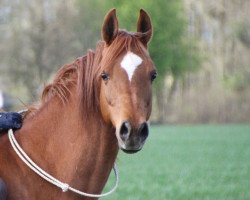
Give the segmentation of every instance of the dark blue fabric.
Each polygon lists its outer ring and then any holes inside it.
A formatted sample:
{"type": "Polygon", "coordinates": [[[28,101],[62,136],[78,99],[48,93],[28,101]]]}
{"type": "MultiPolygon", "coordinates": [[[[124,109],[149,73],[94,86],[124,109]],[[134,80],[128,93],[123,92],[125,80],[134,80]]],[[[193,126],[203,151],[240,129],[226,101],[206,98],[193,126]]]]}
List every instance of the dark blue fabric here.
{"type": "Polygon", "coordinates": [[[7,196],[7,192],[6,185],[0,177],[0,200],[6,200],[7,196]]]}
{"type": "Polygon", "coordinates": [[[22,118],[21,114],[14,112],[0,112],[0,132],[2,131],[6,131],[10,129],[17,129],[21,128],[22,124],[22,118]]]}

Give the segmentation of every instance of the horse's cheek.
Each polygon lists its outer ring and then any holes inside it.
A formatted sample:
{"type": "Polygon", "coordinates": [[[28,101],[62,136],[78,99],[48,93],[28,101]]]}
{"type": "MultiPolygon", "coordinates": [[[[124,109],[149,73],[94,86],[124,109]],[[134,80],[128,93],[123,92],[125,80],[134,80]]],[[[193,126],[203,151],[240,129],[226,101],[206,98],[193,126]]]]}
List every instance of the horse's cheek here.
{"type": "Polygon", "coordinates": [[[100,95],[100,107],[101,111],[104,121],[108,123],[113,122],[112,118],[111,118],[113,110],[114,110],[115,102],[115,98],[116,98],[113,94],[112,96],[112,88],[106,85],[103,85],[100,95]],[[113,96],[113,99],[112,97],[113,96]]]}

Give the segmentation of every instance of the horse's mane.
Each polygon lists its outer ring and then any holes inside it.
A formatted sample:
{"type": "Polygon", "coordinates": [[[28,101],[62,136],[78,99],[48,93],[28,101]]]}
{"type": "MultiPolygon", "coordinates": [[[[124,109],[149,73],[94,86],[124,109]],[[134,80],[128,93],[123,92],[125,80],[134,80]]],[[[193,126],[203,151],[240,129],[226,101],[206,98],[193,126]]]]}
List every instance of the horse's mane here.
{"type": "Polygon", "coordinates": [[[132,49],[132,48],[139,52],[147,58],[148,54],[146,50],[140,41],[139,38],[144,35],[141,33],[131,33],[121,30],[118,33],[118,34],[110,46],[108,47],[104,53],[105,42],[103,41],[98,42],[95,52],[90,49],[85,56],[77,58],[73,63],[65,65],[58,71],[52,83],[45,86],[42,93],[40,102],[40,106],[29,106],[27,114],[25,117],[35,114],[37,110],[41,107],[53,97],[56,96],[60,98],[62,103],[65,104],[67,103],[70,95],[72,86],[77,85],[77,95],[79,99],[79,104],[80,111],[91,113],[98,111],[99,105],[99,96],[100,83],[101,79],[99,78],[102,72],[113,66],[110,64],[121,55],[124,51],[128,51],[132,49]]]}

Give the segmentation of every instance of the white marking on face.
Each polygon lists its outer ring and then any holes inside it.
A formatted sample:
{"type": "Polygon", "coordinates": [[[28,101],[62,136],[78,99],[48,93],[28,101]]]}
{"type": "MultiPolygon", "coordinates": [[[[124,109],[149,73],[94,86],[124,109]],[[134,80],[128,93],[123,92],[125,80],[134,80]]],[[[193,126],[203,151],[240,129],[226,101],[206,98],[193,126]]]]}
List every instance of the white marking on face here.
{"type": "Polygon", "coordinates": [[[142,63],[142,59],[137,55],[131,52],[128,52],[124,57],[121,63],[121,67],[124,68],[128,75],[129,80],[131,81],[132,77],[134,73],[134,72],[138,66],[142,63]]]}

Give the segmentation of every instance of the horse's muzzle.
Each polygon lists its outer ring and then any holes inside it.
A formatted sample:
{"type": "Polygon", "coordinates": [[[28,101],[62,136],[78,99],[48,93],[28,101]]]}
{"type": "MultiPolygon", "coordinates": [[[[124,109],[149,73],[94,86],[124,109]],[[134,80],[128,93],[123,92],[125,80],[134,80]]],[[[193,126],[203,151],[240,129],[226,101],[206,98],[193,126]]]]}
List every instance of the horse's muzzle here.
{"type": "Polygon", "coordinates": [[[134,128],[132,127],[130,122],[129,121],[125,121],[121,124],[120,128],[117,133],[118,141],[120,148],[126,153],[135,153],[141,150],[149,134],[148,122],[144,122],[141,124],[140,124],[139,128],[134,128]]]}

